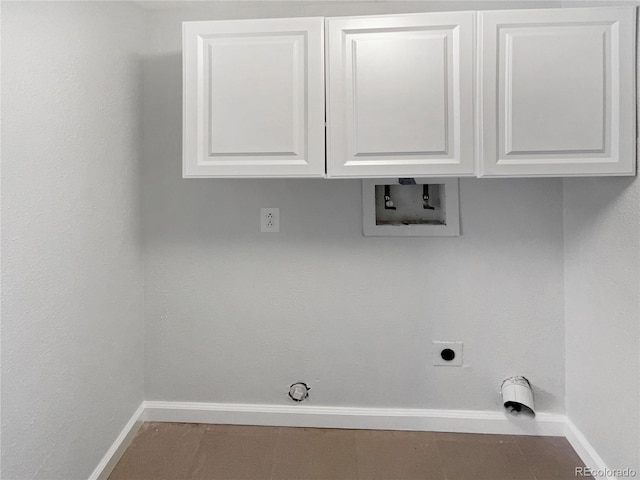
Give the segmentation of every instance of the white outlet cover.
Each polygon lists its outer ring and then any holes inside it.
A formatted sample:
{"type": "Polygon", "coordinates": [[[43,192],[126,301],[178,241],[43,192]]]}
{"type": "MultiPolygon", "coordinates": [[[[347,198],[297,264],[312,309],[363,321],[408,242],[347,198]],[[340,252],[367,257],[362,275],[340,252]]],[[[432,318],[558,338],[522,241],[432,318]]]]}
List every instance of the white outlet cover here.
{"type": "Polygon", "coordinates": [[[432,341],[432,361],[434,366],[450,366],[461,367],[463,364],[463,342],[439,341],[432,341]],[[449,361],[442,359],[441,352],[446,349],[450,349],[454,351],[455,357],[449,361]]]}
{"type": "Polygon", "coordinates": [[[264,233],[278,233],[280,230],[280,208],[260,208],[260,231],[264,233]]]}

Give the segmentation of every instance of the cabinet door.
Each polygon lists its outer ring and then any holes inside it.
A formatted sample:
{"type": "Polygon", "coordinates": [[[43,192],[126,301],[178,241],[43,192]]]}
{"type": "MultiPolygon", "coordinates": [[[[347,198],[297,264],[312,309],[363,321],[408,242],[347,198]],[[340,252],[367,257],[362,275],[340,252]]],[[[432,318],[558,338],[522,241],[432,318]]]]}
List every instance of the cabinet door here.
{"type": "Polygon", "coordinates": [[[293,18],[285,19],[191,22],[183,23],[184,102],[183,133],[183,177],[320,177],[325,175],[324,134],[324,55],[323,18],[293,18]]]}
{"type": "Polygon", "coordinates": [[[473,40],[475,14],[471,12],[456,12],[328,19],[326,23],[328,40],[327,81],[327,169],[329,177],[384,177],[470,175],[474,174],[473,143],[473,40]]]}
{"type": "Polygon", "coordinates": [[[493,11],[480,13],[481,131],[481,175],[492,176],[632,175],[635,171],[635,97],[634,76],[635,8],[571,8],[565,9],[493,11]]]}

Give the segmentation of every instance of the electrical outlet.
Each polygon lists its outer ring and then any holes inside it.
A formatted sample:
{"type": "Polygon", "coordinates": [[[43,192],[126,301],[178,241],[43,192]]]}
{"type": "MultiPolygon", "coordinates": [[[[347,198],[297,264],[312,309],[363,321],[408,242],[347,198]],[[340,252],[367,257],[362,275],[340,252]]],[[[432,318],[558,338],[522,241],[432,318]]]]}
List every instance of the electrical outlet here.
{"type": "Polygon", "coordinates": [[[272,233],[276,233],[280,231],[280,212],[279,208],[261,208],[260,212],[261,232],[272,233]]]}
{"type": "Polygon", "coordinates": [[[433,341],[432,344],[433,345],[432,358],[434,366],[452,366],[461,367],[463,364],[463,342],[433,341]]]}

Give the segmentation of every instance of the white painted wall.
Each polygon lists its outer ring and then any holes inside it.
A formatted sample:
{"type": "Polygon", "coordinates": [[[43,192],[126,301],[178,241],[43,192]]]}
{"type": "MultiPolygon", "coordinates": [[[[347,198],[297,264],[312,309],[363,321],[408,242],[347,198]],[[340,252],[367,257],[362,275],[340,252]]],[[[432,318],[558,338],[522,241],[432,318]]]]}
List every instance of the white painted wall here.
{"type": "MultiPolygon", "coordinates": [[[[311,404],[466,409],[500,409],[498,390],[504,376],[523,373],[535,383],[539,411],[562,412],[564,407],[564,374],[562,181],[555,179],[461,181],[461,212],[463,236],[456,238],[366,238],[362,236],[361,182],[352,180],[183,180],[181,174],[181,20],[308,15],[337,15],[427,10],[429,2],[327,4],[278,2],[242,3],[150,13],[145,67],[143,202],[145,254],[146,399],[285,404],[289,384],[300,379],[311,384],[311,404]],[[465,367],[459,369],[430,367],[431,340],[460,340],[465,342],[465,367]],[[259,234],[259,207],[281,208],[281,234],[259,234]]],[[[473,8],[477,2],[466,2],[460,8],[473,8]]]]}
{"type": "Polygon", "coordinates": [[[640,472],[640,199],[640,179],[630,178],[564,179],[565,297],[566,376],[566,402],[567,416],[586,437],[610,468],[634,468],[640,472]]]}
{"type": "Polygon", "coordinates": [[[591,179],[568,179],[564,180],[566,355],[567,415],[583,433],[610,468],[634,467],[640,471],[640,351],[638,341],[640,336],[640,182],[637,178],[595,178],[591,179]]]}
{"type": "MultiPolygon", "coordinates": [[[[347,15],[478,8],[478,2],[364,2],[340,3],[244,2],[176,8],[174,4],[147,14],[146,52],[140,72],[143,16],[136,8],[117,2],[2,3],[2,153],[2,288],[2,478],[86,478],[142,399],[143,351],[145,356],[145,399],[282,404],[291,381],[305,380],[313,387],[310,403],[321,405],[499,409],[498,385],[507,374],[526,374],[536,386],[538,411],[564,412],[566,352],[567,413],[612,467],[638,464],[639,402],[640,183],[634,179],[461,180],[462,238],[364,238],[361,233],[360,182],[349,180],[182,180],[181,175],[181,20],[317,15],[347,15]],[[438,369],[428,366],[432,339],[465,341],[465,368],[438,369]],[[258,211],[263,206],[281,207],[282,233],[274,235],[259,234],[258,211]],[[144,218],[146,350],[143,340],[141,251],[138,230],[141,214],[144,218]],[[143,211],[139,212],[139,139],[143,136],[143,211]],[[612,390],[632,407],[623,416],[613,400],[612,390]]],[[[514,4],[485,2],[487,8],[555,6],[560,2],[533,1],[514,4]]]]}
{"type": "Polygon", "coordinates": [[[2,2],[2,315],[2,479],[86,479],[143,399],[143,323],[139,193],[141,81],[140,49],[143,41],[143,13],[139,8],[118,2],[2,2]]]}

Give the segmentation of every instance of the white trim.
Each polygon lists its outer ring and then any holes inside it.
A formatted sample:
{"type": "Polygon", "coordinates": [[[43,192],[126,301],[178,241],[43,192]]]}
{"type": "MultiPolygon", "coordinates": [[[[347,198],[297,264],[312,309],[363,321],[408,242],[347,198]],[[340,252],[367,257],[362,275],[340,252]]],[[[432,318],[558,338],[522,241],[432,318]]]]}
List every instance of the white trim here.
{"type": "Polygon", "coordinates": [[[148,421],[289,426],[325,428],[376,429],[435,431],[521,435],[563,436],[565,432],[565,419],[564,415],[540,413],[534,419],[514,417],[501,412],[462,410],[326,407],[302,405],[231,404],[216,403],[144,401],[144,420],[148,421]]]}
{"type": "Polygon", "coordinates": [[[142,424],[145,407],[145,402],[142,402],[105,454],[92,473],[89,477],[89,480],[106,480],[118,462],[133,439],[138,430],[142,424]]]}
{"type": "MultiPolygon", "coordinates": [[[[401,430],[520,435],[565,436],[587,467],[596,470],[607,470],[606,464],[579,429],[564,414],[538,413],[534,419],[514,417],[503,412],[466,410],[330,407],[303,405],[282,405],[144,401],[129,420],[91,475],[88,480],[106,480],[144,421],[284,426],[331,428],[401,430]]],[[[605,480],[616,480],[614,476],[605,480]]]]}
{"type": "MultiPolygon", "coordinates": [[[[602,458],[598,454],[594,448],[583,434],[569,418],[565,418],[565,426],[566,424],[565,436],[582,461],[584,462],[585,466],[593,470],[598,470],[607,471],[608,467],[602,458]]],[[[616,480],[616,477],[612,476],[598,477],[604,480],[616,480]]]]}

